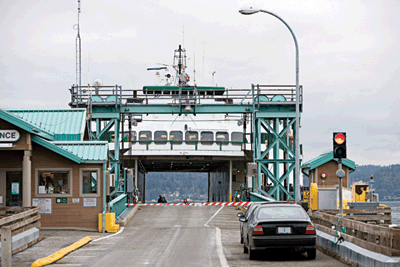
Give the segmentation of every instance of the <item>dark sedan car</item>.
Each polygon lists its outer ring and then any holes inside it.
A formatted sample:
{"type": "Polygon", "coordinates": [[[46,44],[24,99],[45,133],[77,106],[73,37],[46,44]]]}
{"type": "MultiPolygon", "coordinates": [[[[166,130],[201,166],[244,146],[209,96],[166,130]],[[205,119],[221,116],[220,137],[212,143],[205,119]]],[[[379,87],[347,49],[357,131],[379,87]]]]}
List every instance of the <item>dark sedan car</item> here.
{"type": "Polygon", "coordinates": [[[243,229],[244,245],[244,253],[249,253],[249,260],[255,259],[256,252],[268,249],[292,249],[298,251],[306,251],[309,259],[315,259],[316,255],[316,233],[315,228],[307,214],[302,207],[296,204],[288,203],[265,203],[257,206],[248,218],[242,217],[238,218],[241,222],[246,223],[243,229]]]}
{"type": "MultiPolygon", "coordinates": [[[[240,212],[238,213],[238,217],[244,217],[247,219],[248,219],[252,212],[257,206],[261,204],[265,203],[267,202],[252,202],[248,207],[244,215],[242,212],[240,212]]],[[[243,228],[246,226],[247,222],[244,222],[240,221],[240,243],[243,244],[243,228]]]]}

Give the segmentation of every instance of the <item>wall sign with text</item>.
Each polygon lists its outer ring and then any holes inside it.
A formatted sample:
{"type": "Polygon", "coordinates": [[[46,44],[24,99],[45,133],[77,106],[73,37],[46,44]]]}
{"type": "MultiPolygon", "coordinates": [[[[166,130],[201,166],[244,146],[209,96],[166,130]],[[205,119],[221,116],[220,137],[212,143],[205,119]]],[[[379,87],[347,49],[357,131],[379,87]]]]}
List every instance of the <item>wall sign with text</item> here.
{"type": "Polygon", "coordinates": [[[20,131],[18,131],[14,129],[0,129],[0,142],[15,142],[19,140],[21,136],[19,132],[20,131]]]}

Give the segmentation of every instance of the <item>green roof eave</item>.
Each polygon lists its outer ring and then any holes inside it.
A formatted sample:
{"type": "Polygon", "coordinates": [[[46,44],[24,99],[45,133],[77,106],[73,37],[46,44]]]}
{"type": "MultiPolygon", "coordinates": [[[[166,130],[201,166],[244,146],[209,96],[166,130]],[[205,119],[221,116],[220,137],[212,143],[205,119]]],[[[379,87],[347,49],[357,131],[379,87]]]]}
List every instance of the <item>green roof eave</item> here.
{"type": "Polygon", "coordinates": [[[108,141],[53,141],[52,144],[80,158],[83,163],[103,163],[107,162],[108,158],[108,141]]]}
{"type": "Polygon", "coordinates": [[[51,133],[39,128],[34,126],[15,116],[10,114],[9,113],[5,111],[0,109],[0,118],[32,134],[34,134],[50,140],[54,140],[54,135],[51,133]]]}
{"type": "Polygon", "coordinates": [[[83,159],[82,161],[81,158],[65,150],[42,138],[36,136],[32,136],[32,141],[54,152],[79,164],[83,163],[83,159]]]}
{"type": "MultiPolygon", "coordinates": [[[[302,169],[305,170],[311,170],[324,164],[330,161],[335,160],[333,161],[338,161],[338,159],[333,158],[333,152],[330,152],[323,154],[311,160],[306,162],[302,165],[302,169]]],[[[345,158],[346,159],[342,159],[342,164],[346,166],[350,169],[350,172],[352,172],[356,169],[355,162],[349,159],[345,158]]]]}

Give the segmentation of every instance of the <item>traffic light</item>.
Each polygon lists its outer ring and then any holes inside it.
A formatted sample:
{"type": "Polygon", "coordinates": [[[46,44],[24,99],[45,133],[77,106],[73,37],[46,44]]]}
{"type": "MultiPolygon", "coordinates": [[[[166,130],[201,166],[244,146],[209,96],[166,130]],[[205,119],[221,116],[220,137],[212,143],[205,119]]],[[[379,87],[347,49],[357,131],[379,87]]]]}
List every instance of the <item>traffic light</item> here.
{"type": "Polygon", "coordinates": [[[344,132],[334,132],[333,135],[333,157],[336,158],[340,159],[341,158],[346,158],[346,133],[344,132]]]}

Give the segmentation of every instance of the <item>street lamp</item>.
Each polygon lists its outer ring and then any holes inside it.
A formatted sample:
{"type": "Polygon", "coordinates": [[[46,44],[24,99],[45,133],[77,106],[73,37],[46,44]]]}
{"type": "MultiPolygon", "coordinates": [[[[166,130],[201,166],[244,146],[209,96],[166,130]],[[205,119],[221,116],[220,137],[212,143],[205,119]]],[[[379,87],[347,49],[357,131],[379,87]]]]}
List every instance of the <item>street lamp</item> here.
{"type": "Polygon", "coordinates": [[[296,128],[296,136],[295,141],[296,145],[295,158],[295,201],[298,202],[300,201],[300,160],[299,162],[300,155],[299,132],[299,75],[299,52],[297,40],[294,33],[290,27],[282,18],[275,14],[271,12],[265,10],[257,9],[253,9],[251,8],[247,10],[240,10],[239,12],[244,15],[251,15],[260,12],[266,13],[271,15],[277,18],[286,25],[290,32],[294,40],[296,52],[296,128]]]}

